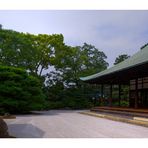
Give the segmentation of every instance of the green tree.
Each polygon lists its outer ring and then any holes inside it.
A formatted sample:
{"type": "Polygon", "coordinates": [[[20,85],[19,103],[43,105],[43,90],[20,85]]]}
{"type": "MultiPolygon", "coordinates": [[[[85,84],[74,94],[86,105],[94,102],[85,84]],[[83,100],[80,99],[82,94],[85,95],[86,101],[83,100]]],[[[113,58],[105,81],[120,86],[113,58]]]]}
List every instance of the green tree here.
{"type": "Polygon", "coordinates": [[[49,66],[52,66],[54,62],[55,58],[55,52],[57,52],[57,50],[62,49],[62,46],[64,46],[64,42],[63,44],[64,39],[62,34],[56,34],[50,35],[42,34],[38,34],[40,35],[36,36],[36,39],[34,43],[35,43],[34,47],[35,47],[37,54],[36,52],[37,56],[37,60],[35,69],[35,73],[41,76],[44,69],[45,70],[49,68],[49,66]]]}
{"type": "Polygon", "coordinates": [[[55,54],[56,59],[54,64],[57,71],[60,71],[63,79],[63,81],[66,85],[70,85],[72,84],[76,85],[76,87],[79,85],[80,81],[79,77],[80,78],[81,76],[85,76],[93,74],[97,72],[99,72],[107,68],[108,64],[105,60],[107,58],[105,54],[104,53],[93,46],[86,43],[84,43],[84,44],[81,48],[80,46],[76,47],[64,46],[64,49],[62,50],[62,54],[58,54],[60,53],[55,54]]]}
{"type": "MultiPolygon", "coordinates": [[[[84,76],[90,75],[103,70],[107,68],[108,64],[105,60],[107,58],[105,54],[94,46],[86,43],[82,46],[72,47],[64,44],[64,38],[62,34],[55,34],[51,35],[43,34],[35,35],[27,33],[22,33],[11,30],[0,29],[0,63],[4,65],[15,67],[19,67],[24,69],[29,72],[30,75],[37,77],[41,79],[42,77],[42,86],[44,86],[44,93],[46,94],[46,98],[49,99],[59,101],[57,106],[63,106],[63,101],[65,106],[70,106],[68,107],[76,108],[77,102],[81,103],[81,107],[85,104],[85,106],[89,106],[89,101],[85,101],[85,97],[87,97],[83,95],[83,89],[79,77],[84,76]],[[43,77],[43,71],[51,68],[52,67],[54,71],[49,71],[46,76],[43,77]],[[79,98],[77,99],[79,93],[79,98]],[[46,87],[43,85],[46,84],[46,87]]],[[[30,94],[28,91],[25,95],[30,94]]],[[[29,86],[28,89],[33,90],[29,86]]],[[[14,88],[11,89],[15,92],[14,88]]],[[[10,99],[7,103],[11,102],[10,99]]],[[[27,97],[30,98],[30,95],[27,97]]],[[[4,89],[1,90],[4,91],[4,89]]]]}
{"type": "Polygon", "coordinates": [[[115,60],[115,61],[114,65],[118,64],[123,61],[129,58],[130,56],[126,54],[121,54],[123,55],[119,55],[115,60]]]}
{"type": "Polygon", "coordinates": [[[25,113],[34,110],[39,110],[44,108],[45,101],[45,97],[42,91],[42,85],[40,80],[39,79],[28,74],[26,71],[19,68],[10,67],[6,66],[0,66],[0,113],[6,113],[4,112],[15,113],[25,113]]]}
{"type": "Polygon", "coordinates": [[[105,54],[104,53],[93,46],[86,43],[82,46],[83,47],[77,46],[78,47],[63,46],[63,49],[55,53],[54,67],[55,69],[54,71],[47,74],[48,80],[46,81],[47,83],[46,91],[47,97],[48,95],[47,100],[50,101],[49,106],[47,107],[52,108],[57,108],[68,107],[73,109],[84,108],[88,108],[92,106],[92,94],[89,93],[95,93],[91,87],[84,87],[82,82],[80,81],[80,77],[85,75],[85,76],[93,74],[97,72],[99,72],[107,68],[108,64],[105,60],[107,58],[105,54]],[[52,105],[50,105],[51,102],[52,105]]]}
{"type": "Polygon", "coordinates": [[[11,30],[7,30],[1,29],[0,32],[0,62],[5,65],[19,67],[21,67],[27,70],[32,74],[38,75],[41,76],[43,71],[44,70],[48,69],[48,68],[52,63],[54,60],[54,56],[57,49],[64,45],[63,40],[63,35],[59,34],[48,35],[44,34],[34,35],[27,33],[28,34],[22,33],[21,33],[11,30]]]}
{"type": "Polygon", "coordinates": [[[34,64],[35,66],[36,51],[34,47],[32,45],[33,37],[35,36],[28,34],[21,33],[11,30],[6,30],[2,29],[1,31],[0,29],[0,58],[1,63],[5,65],[17,67],[21,67],[25,69],[31,71],[29,72],[33,72],[33,71],[35,67],[34,64]]]}
{"type": "Polygon", "coordinates": [[[84,43],[84,44],[81,48],[80,46],[81,56],[81,61],[83,61],[81,68],[81,76],[85,76],[94,74],[100,72],[104,70],[108,67],[108,63],[104,60],[108,58],[107,57],[103,51],[101,51],[94,46],[90,44],[84,43]]]}

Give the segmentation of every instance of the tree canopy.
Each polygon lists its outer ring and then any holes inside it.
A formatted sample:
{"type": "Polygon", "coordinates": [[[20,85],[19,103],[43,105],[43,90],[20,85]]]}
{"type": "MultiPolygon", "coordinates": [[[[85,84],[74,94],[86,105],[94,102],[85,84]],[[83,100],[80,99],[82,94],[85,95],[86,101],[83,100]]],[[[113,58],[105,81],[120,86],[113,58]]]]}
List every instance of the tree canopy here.
{"type": "Polygon", "coordinates": [[[129,58],[130,56],[126,54],[121,54],[123,55],[119,55],[115,60],[114,66],[115,65],[129,58]]]}
{"type": "MultiPolygon", "coordinates": [[[[105,54],[101,51],[93,46],[86,43],[83,43],[85,44],[81,47],[82,46],[73,47],[67,46],[60,55],[60,53],[59,51],[56,55],[55,53],[55,60],[56,58],[54,65],[56,70],[57,71],[51,74],[57,75],[56,76],[57,80],[59,77],[66,85],[70,85],[73,84],[77,86],[79,86],[80,82],[80,79],[78,79],[82,76],[85,76],[93,74],[97,72],[99,72],[107,68],[108,64],[105,60],[107,58],[105,54]]],[[[50,74],[49,76],[51,76],[50,74]]]]}
{"type": "MultiPolygon", "coordinates": [[[[92,106],[92,97],[98,92],[98,88],[94,89],[90,86],[83,83],[79,78],[82,77],[91,75],[100,72],[104,70],[108,67],[108,63],[106,61],[107,57],[103,51],[97,48],[93,45],[86,43],[80,46],[69,46],[64,43],[64,36],[61,34],[38,34],[36,35],[28,33],[19,32],[12,30],[3,29],[2,25],[0,25],[0,92],[0,112],[4,111],[9,112],[18,112],[20,113],[38,109],[45,109],[58,108],[69,107],[74,109],[79,108],[86,108],[92,106]]],[[[114,64],[115,65],[121,62],[130,57],[130,56],[126,54],[122,54],[117,57],[114,64]]],[[[140,49],[144,49],[143,48],[148,45],[146,44],[140,49]]]]}
{"type": "Polygon", "coordinates": [[[107,58],[105,54],[94,46],[86,43],[82,46],[72,47],[64,44],[64,38],[62,34],[51,34],[53,35],[41,34],[35,35],[27,33],[22,33],[11,30],[0,29],[0,64],[11,66],[23,68],[27,70],[32,74],[38,76],[42,76],[44,70],[48,70],[51,66],[55,67],[53,71],[47,72],[47,77],[53,80],[52,74],[56,75],[58,80],[58,74],[62,79],[63,83],[69,84],[72,83],[79,84],[79,76],[85,76],[99,72],[107,68],[108,64],[105,60],[107,58]]]}
{"type": "Polygon", "coordinates": [[[19,67],[21,67],[29,71],[30,73],[38,75],[42,75],[43,70],[48,69],[48,68],[51,64],[54,59],[54,53],[57,48],[61,48],[62,50],[61,46],[64,46],[63,40],[63,36],[60,34],[55,34],[51,35],[41,34],[37,35],[21,33],[11,30],[7,30],[1,29],[0,32],[0,62],[5,65],[19,67]]]}
{"type": "MultiPolygon", "coordinates": [[[[70,106],[68,107],[76,108],[77,106],[81,107],[90,105],[90,101],[85,99],[86,98],[88,99],[90,97],[85,96],[84,92],[89,92],[84,90],[83,84],[78,77],[94,74],[103,70],[107,68],[108,64],[106,61],[107,57],[104,52],[92,45],[85,42],[82,46],[74,46],[76,47],[69,46],[64,43],[64,36],[61,34],[40,34],[36,35],[28,33],[19,32],[12,30],[3,29],[1,25],[0,30],[0,64],[6,66],[14,68],[19,68],[26,72],[26,77],[28,72],[28,88],[27,92],[24,88],[19,87],[21,84],[27,87],[23,82],[24,77],[21,77],[19,83],[14,81],[16,74],[12,73],[12,80],[10,83],[12,88],[6,93],[13,97],[7,98],[10,101],[5,101],[9,104],[7,105],[12,105],[17,110],[17,105],[22,106],[17,101],[24,102],[22,97],[19,101],[19,97],[24,91],[26,98],[28,97],[29,101],[36,101],[33,97],[43,99],[39,88],[33,88],[32,85],[36,83],[39,84],[38,79],[42,82],[40,87],[42,91],[46,94],[46,101],[52,98],[53,102],[58,101],[58,106],[63,107],[70,106]],[[12,96],[13,92],[18,94],[18,96],[12,96]],[[29,94],[34,92],[34,97],[29,94]],[[39,93],[35,94],[34,90],[38,91],[39,93]],[[15,102],[10,100],[14,98],[15,102]]],[[[5,91],[4,87],[9,88],[7,85],[3,85],[2,91],[5,91]]],[[[3,97],[2,95],[0,102],[3,102],[3,97]]],[[[6,79],[4,83],[8,83],[6,79]]],[[[50,102],[45,104],[50,104],[50,102]]]]}

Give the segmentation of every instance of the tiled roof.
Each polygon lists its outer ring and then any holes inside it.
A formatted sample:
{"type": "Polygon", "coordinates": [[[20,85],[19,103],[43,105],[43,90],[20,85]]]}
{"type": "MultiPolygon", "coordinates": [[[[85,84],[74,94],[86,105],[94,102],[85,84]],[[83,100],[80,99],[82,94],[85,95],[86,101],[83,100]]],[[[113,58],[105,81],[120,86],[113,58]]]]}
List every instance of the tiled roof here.
{"type": "Polygon", "coordinates": [[[99,73],[96,73],[96,74],[85,77],[83,77],[79,78],[83,81],[87,81],[95,79],[106,75],[110,75],[110,74],[114,73],[128,69],[129,69],[136,66],[146,63],[148,63],[148,46],[147,46],[141,50],[129,58],[122,62],[114,66],[99,73]]]}

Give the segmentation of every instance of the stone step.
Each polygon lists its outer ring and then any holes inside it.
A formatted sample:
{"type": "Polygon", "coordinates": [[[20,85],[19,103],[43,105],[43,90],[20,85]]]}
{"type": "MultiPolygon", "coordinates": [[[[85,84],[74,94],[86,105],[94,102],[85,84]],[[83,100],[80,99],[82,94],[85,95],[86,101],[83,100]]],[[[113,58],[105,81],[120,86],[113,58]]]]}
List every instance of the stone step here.
{"type": "Polygon", "coordinates": [[[123,111],[112,110],[99,108],[98,109],[94,108],[92,108],[91,111],[96,112],[109,113],[119,115],[121,115],[133,117],[135,116],[140,117],[148,118],[148,114],[146,113],[139,113],[135,112],[123,111]]]}
{"type": "Polygon", "coordinates": [[[131,108],[117,107],[95,107],[92,109],[99,109],[112,110],[117,111],[121,111],[125,112],[123,111],[129,112],[140,113],[144,113],[148,114],[148,109],[137,109],[131,108]]]}
{"type": "Polygon", "coordinates": [[[104,115],[97,113],[93,112],[89,111],[91,112],[80,112],[81,114],[88,115],[100,118],[104,118],[115,121],[123,122],[133,124],[142,126],[147,127],[148,127],[148,123],[146,118],[143,118],[143,121],[141,118],[139,119],[136,117],[135,117],[132,119],[130,119],[122,117],[118,117],[111,115],[107,115],[109,114],[104,115]]]}

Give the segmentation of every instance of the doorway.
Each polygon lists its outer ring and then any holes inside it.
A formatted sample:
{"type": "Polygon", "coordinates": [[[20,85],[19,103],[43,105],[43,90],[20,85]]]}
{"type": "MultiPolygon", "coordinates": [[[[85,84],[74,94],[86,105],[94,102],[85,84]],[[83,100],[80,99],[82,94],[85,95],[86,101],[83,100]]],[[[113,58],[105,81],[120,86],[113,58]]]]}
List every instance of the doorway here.
{"type": "Polygon", "coordinates": [[[143,108],[148,108],[148,89],[144,90],[142,90],[141,99],[141,103],[143,108]]]}

